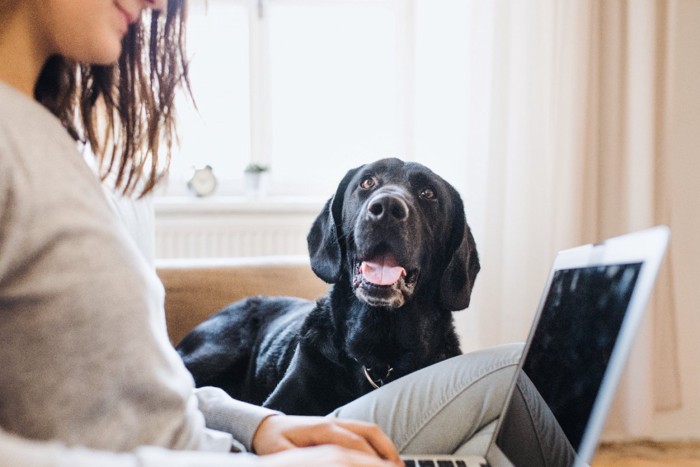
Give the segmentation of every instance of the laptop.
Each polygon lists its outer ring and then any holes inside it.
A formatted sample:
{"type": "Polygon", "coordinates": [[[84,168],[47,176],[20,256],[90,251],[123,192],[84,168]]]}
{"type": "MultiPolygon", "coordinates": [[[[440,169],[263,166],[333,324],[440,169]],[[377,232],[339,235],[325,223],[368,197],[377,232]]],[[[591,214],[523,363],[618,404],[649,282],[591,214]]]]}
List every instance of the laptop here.
{"type": "Polygon", "coordinates": [[[548,277],[529,336],[485,457],[466,457],[422,455],[402,456],[408,467],[486,466],[495,467],[582,466],[588,464],[593,456],[630,349],[653,287],[667,245],[670,232],[666,225],[653,228],[562,251],[557,254],[548,277]]]}

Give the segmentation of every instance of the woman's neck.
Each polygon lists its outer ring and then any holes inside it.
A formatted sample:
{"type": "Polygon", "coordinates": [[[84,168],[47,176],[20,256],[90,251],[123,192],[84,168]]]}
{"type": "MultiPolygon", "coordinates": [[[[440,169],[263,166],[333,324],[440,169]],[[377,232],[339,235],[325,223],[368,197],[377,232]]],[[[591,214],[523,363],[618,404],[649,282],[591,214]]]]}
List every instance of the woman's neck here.
{"type": "Polygon", "coordinates": [[[40,73],[49,55],[41,45],[41,41],[36,37],[35,28],[31,21],[31,13],[25,8],[20,7],[13,11],[9,18],[4,18],[3,27],[0,31],[0,80],[6,83],[32,98],[34,94],[34,88],[40,73]]]}

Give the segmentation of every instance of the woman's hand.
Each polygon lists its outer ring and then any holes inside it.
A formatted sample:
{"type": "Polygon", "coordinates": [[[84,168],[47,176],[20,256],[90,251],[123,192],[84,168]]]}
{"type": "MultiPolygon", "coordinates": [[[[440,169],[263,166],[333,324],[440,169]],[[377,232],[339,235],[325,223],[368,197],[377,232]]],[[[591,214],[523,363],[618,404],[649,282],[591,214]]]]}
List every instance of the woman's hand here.
{"type": "MultiPolygon", "coordinates": [[[[352,420],[341,420],[330,418],[318,417],[273,415],[263,420],[253,438],[253,450],[260,455],[279,453],[290,449],[326,445],[336,445],[310,450],[304,449],[294,453],[286,453],[295,457],[301,456],[296,461],[307,466],[315,465],[387,465],[387,461],[396,465],[403,465],[398,453],[390,439],[374,424],[352,420]],[[325,464],[319,460],[325,458],[325,464]],[[335,461],[343,461],[339,464],[335,461]]],[[[280,455],[269,457],[270,465],[294,465],[274,462],[286,460],[291,456],[280,455]]]]}
{"type": "MultiPolygon", "coordinates": [[[[397,464],[383,459],[360,452],[330,445],[326,445],[288,450],[271,455],[262,456],[258,458],[260,462],[260,467],[297,467],[301,466],[306,467],[396,467],[397,464]]],[[[404,467],[402,462],[399,466],[404,467]]]]}

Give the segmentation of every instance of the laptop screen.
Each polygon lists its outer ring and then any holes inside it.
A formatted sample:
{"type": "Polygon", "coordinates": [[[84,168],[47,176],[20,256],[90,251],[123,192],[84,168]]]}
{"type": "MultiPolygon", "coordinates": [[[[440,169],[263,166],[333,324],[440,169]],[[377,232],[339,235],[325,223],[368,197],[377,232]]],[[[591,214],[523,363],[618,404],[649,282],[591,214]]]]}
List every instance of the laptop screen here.
{"type": "Polygon", "coordinates": [[[514,466],[572,465],[584,433],[637,280],[642,266],[642,262],[634,263],[593,266],[555,271],[519,375],[495,441],[499,449],[514,466]],[[535,447],[544,445],[546,453],[536,452],[535,447]]]}

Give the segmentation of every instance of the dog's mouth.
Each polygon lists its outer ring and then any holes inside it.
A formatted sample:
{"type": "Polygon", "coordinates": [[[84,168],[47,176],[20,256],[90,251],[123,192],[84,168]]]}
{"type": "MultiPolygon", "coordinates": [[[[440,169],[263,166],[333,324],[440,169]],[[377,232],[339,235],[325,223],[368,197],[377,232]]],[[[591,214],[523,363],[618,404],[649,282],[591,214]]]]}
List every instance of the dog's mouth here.
{"type": "Polygon", "coordinates": [[[418,275],[418,269],[408,269],[399,264],[395,256],[389,251],[364,260],[357,262],[353,282],[354,293],[360,300],[372,306],[395,308],[401,307],[412,294],[416,284],[418,275]]]}

